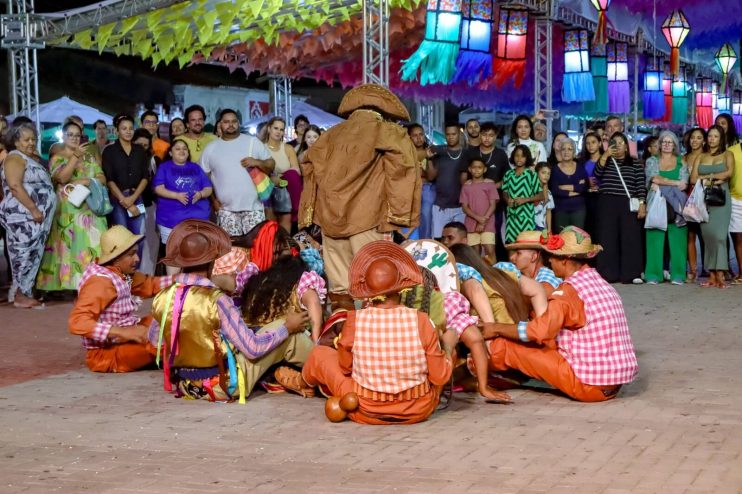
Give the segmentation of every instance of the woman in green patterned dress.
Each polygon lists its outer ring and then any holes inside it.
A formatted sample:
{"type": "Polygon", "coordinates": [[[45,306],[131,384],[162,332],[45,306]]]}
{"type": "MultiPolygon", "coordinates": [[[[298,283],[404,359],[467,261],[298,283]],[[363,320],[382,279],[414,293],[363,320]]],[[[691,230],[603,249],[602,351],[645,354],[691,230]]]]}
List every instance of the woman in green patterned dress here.
{"type": "Polygon", "coordinates": [[[56,188],[59,204],[45,248],[37,279],[37,289],[45,291],[77,290],[77,286],[88,264],[96,259],[100,254],[100,236],[107,228],[106,217],[99,217],[92,212],[87,203],[83,202],[79,208],[70,203],[64,191],[65,186],[69,184],[81,184],[89,187],[91,179],[95,179],[105,186],[106,181],[95,152],[86,145],[80,145],[83,130],[75,122],[69,122],[63,128],[63,149],[49,159],[50,172],[56,188]]]}

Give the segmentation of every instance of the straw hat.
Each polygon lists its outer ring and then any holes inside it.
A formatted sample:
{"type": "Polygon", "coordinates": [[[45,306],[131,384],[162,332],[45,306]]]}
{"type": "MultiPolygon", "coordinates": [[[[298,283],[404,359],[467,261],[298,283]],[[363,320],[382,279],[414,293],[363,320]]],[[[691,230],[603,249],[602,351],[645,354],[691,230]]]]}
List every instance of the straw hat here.
{"type": "Polygon", "coordinates": [[[189,219],[178,224],[171,232],[166,245],[166,257],[161,260],[166,265],[176,267],[189,267],[207,264],[230,252],[231,248],[230,238],[224,230],[211,222],[193,219],[189,219]]]}
{"type": "Polygon", "coordinates": [[[360,249],[352,259],[349,269],[349,294],[356,299],[365,299],[390,293],[394,293],[424,283],[418,266],[412,256],[401,247],[390,241],[381,240],[368,243],[360,249]]]}
{"type": "Polygon", "coordinates": [[[102,234],[100,239],[101,253],[97,261],[98,265],[103,265],[112,261],[129,250],[133,246],[143,238],[143,235],[135,235],[125,227],[121,225],[114,225],[102,234]]]}
{"type": "Polygon", "coordinates": [[[343,97],[338,109],[338,115],[346,117],[356,110],[363,107],[369,107],[376,108],[387,116],[392,119],[409,121],[410,117],[409,113],[398,97],[386,88],[382,86],[374,84],[363,84],[352,89],[343,97]]]}
{"type": "Polygon", "coordinates": [[[539,231],[522,231],[516,238],[515,242],[505,245],[506,249],[511,250],[529,249],[536,250],[543,250],[544,245],[541,243],[546,241],[545,234],[539,231]]]}
{"type": "Polygon", "coordinates": [[[589,234],[580,228],[573,226],[568,226],[563,229],[559,235],[554,235],[550,236],[544,247],[544,250],[554,256],[560,257],[581,258],[594,258],[599,252],[603,250],[602,246],[593,243],[589,234]]]}

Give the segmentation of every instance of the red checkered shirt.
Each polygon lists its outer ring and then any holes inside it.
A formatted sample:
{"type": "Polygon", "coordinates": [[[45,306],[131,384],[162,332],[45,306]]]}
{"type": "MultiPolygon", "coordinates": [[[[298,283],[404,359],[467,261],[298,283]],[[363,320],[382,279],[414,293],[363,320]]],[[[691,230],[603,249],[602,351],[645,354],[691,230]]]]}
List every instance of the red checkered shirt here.
{"type": "MultiPolygon", "coordinates": [[[[105,308],[100,314],[93,333],[92,338],[82,337],[83,346],[88,349],[106,348],[117,342],[109,338],[110,329],[114,326],[124,327],[137,325],[141,318],[136,314],[142,302],[141,298],[131,295],[131,279],[122,277],[108,269],[95,263],[89,263],[78,286],[78,292],[82,290],[89,279],[95,276],[100,276],[109,279],[115,288],[117,295],[116,300],[105,308]]],[[[170,276],[160,277],[160,288],[165,289],[173,283],[174,277],[170,276]]]]}
{"type": "Polygon", "coordinates": [[[606,386],[628,383],[634,379],[638,371],[638,365],[621,298],[612,286],[605,281],[594,268],[580,269],[564,281],[575,289],[583,303],[586,319],[586,326],[576,330],[564,329],[559,332],[557,339],[559,352],[568,362],[581,382],[589,385],[606,386]]]}
{"type": "Polygon", "coordinates": [[[427,382],[428,369],[425,351],[420,340],[418,312],[415,308],[397,307],[392,309],[368,308],[356,312],[355,333],[353,348],[352,378],[362,387],[369,390],[391,394],[396,394],[427,382]]]}

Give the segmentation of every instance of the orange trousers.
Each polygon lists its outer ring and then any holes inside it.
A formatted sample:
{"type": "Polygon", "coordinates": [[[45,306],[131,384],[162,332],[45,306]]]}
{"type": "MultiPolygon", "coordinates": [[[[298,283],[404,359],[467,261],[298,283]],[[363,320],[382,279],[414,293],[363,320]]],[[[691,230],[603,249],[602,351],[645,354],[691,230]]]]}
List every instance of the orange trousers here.
{"type": "Polygon", "coordinates": [[[558,389],[575,400],[586,402],[594,402],[605,401],[616,396],[621,386],[597,386],[585,384],[579,381],[573,370],[567,361],[556,349],[550,346],[540,347],[500,338],[489,340],[490,368],[496,371],[503,371],[509,369],[516,369],[533,378],[544,381],[558,389]]]}
{"type": "MultiPolygon", "coordinates": [[[[359,397],[359,408],[355,411],[348,414],[348,418],[359,423],[375,425],[410,424],[424,421],[434,412],[439,402],[440,388],[432,386],[430,392],[419,398],[411,400],[403,400],[388,402],[375,401],[364,397],[359,397]]],[[[333,396],[341,397],[347,393],[353,391],[355,381],[349,376],[345,375],[339,365],[337,351],[333,348],[319,344],[313,349],[302,370],[302,376],[307,383],[313,386],[324,384],[329,388],[333,396]]]]}
{"type": "Polygon", "coordinates": [[[121,373],[135,371],[154,363],[156,358],[156,348],[148,342],[144,344],[134,343],[124,343],[101,349],[88,349],[86,357],[86,364],[89,369],[94,372],[111,373],[121,373]]]}

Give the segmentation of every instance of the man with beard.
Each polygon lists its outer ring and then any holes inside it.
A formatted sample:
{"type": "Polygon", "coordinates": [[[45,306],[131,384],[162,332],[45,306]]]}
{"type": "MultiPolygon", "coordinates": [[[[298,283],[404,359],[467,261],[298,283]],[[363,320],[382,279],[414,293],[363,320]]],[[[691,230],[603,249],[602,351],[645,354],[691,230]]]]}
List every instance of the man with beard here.
{"type": "Polygon", "coordinates": [[[467,144],[470,146],[479,146],[481,142],[480,131],[480,125],[478,120],[474,119],[467,120],[465,128],[466,132],[467,144]]]}
{"type": "Polygon", "coordinates": [[[240,134],[240,123],[236,111],[226,108],[220,113],[218,121],[221,129],[221,137],[213,141],[204,149],[200,164],[204,171],[210,175],[214,188],[212,207],[217,216],[217,224],[233,237],[244,235],[259,223],[265,220],[265,211],[249,173],[249,168],[258,168],[267,174],[271,173],[275,165],[270,153],[263,143],[253,136],[240,134]]]}
{"type": "Polygon", "coordinates": [[[204,133],[205,119],[205,111],[203,107],[199,105],[192,105],[185,109],[185,119],[188,131],[181,138],[187,143],[190,153],[190,161],[200,164],[202,154],[208,144],[218,138],[214,134],[204,133]]]}

